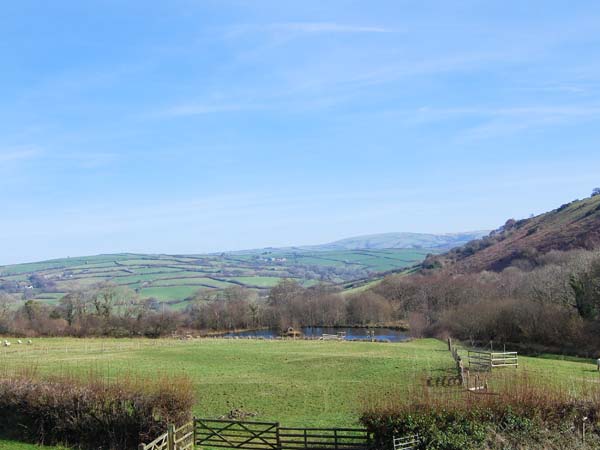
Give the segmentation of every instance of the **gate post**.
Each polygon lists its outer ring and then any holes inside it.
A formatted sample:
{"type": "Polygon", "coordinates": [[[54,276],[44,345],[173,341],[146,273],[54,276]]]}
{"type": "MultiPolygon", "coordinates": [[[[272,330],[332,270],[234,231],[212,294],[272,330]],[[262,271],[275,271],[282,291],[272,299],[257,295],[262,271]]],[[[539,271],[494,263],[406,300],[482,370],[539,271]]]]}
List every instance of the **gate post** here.
{"type": "Polygon", "coordinates": [[[282,450],[282,447],[280,433],[280,424],[278,421],[276,424],[276,432],[277,446],[278,450],[282,450]]]}
{"type": "Polygon", "coordinates": [[[175,450],[175,427],[172,423],[168,425],[167,436],[167,450],[175,450]]]}
{"type": "Polygon", "coordinates": [[[193,441],[193,447],[191,448],[195,449],[196,447],[196,423],[197,419],[195,415],[192,420],[193,441]]]}

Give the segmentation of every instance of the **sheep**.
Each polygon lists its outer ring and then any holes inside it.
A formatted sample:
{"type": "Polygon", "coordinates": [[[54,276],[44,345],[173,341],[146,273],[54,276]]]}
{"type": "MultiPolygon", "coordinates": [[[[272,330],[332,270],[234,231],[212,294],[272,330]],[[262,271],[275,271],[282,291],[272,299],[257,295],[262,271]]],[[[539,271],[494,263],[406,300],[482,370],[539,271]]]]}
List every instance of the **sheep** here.
{"type": "Polygon", "coordinates": [[[9,347],[11,344],[9,341],[5,340],[4,343],[4,347],[9,347]]]}
{"type": "Polygon", "coordinates": [[[27,342],[28,345],[31,345],[32,344],[32,340],[30,338],[27,342]]]}
{"type": "Polygon", "coordinates": [[[17,342],[20,346],[23,342],[21,340],[17,340],[17,342]]]}

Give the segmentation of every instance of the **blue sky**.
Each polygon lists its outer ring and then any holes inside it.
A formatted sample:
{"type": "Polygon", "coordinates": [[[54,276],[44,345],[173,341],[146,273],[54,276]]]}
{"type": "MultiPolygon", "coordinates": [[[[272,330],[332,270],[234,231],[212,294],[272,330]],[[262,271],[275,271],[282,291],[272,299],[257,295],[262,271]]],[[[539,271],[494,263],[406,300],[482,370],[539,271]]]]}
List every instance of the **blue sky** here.
{"type": "Polygon", "coordinates": [[[3,206],[0,218],[0,263],[121,251],[186,253],[325,242],[353,235],[394,231],[441,232],[495,228],[509,218],[543,212],[575,198],[586,197],[600,182],[600,3],[595,1],[512,1],[292,0],[46,1],[21,0],[0,5],[0,194],[3,206]]]}

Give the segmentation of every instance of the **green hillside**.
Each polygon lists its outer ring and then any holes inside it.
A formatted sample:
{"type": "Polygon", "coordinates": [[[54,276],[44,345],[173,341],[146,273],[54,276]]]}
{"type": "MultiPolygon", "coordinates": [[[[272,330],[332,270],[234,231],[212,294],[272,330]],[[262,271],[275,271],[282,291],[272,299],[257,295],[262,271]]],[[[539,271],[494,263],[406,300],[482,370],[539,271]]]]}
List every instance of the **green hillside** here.
{"type": "Polygon", "coordinates": [[[177,255],[117,254],[70,258],[0,267],[0,290],[11,295],[16,299],[33,298],[49,303],[56,303],[65,292],[86,288],[101,282],[110,282],[133,289],[145,298],[152,298],[181,308],[183,301],[201,289],[220,290],[233,286],[241,286],[261,292],[265,292],[283,278],[292,278],[306,286],[320,282],[339,284],[405,268],[421,262],[427,254],[436,251],[429,249],[385,249],[379,250],[316,251],[296,250],[264,250],[241,253],[226,253],[215,255],[177,255]]]}

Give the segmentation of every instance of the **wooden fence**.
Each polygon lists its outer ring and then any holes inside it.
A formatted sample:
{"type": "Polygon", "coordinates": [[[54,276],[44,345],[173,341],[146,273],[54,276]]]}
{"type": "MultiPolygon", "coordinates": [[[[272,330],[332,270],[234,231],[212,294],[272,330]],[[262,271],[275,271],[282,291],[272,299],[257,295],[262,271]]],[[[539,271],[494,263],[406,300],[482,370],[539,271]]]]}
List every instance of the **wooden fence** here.
{"type": "Polygon", "coordinates": [[[372,442],[371,435],[366,429],[340,428],[325,429],[323,428],[279,428],[280,445],[282,450],[346,450],[368,450],[372,448],[372,442]]]}
{"type": "Polygon", "coordinates": [[[195,434],[194,441],[195,445],[199,447],[208,447],[232,449],[254,449],[279,450],[279,423],[261,422],[238,421],[211,419],[194,419],[194,430],[195,434]]]}
{"type": "Polygon", "coordinates": [[[419,434],[411,435],[401,437],[393,437],[393,444],[394,450],[416,450],[420,443],[419,434]]]}
{"type": "Polygon", "coordinates": [[[469,368],[471,369],[483,371],[489,371],[494,368],[509,367],[518,367],[518,353],[516,352],[468,351],[469,368]]]}
{"type": "Polygon", "coordinates": [[[193,422],[190,422],[177,429],[174,425],[169,425],[167,432],[157,438],[148,444],[140,444],[137,450],[193,450],[195,445],[194,440],[194,429],[193,422]]]}
{"type": "Polygon", "coordinates": [[[215,419],[200,419],[195,417],[193,421],[179,428],[169,426],[167,432],[148,444],[139,444],[139,450],[192,450],[196,448],[236,449],[245,450],[373,450],[373,443],[372,434],[365,429],[353,428],[298,428],[280,427],[279,423],[270,422],[239,421],[215,419]]]}

